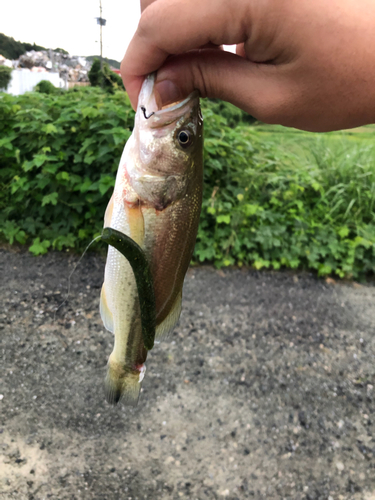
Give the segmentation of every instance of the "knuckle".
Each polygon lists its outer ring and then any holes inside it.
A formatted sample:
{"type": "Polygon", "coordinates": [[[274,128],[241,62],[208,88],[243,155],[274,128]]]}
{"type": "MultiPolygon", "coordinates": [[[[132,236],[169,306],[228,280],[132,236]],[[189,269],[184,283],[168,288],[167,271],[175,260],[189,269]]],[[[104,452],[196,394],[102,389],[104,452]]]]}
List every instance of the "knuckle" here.
{"type": "Polygon", "coordinates": [[[209,94],[207,87],[207,85],[204,68],[202,68],[202,66],[198,60],[198,64],[195,66],[193,66],[193,87],[199,90],[201,97],[204,98],[209,94]]]}

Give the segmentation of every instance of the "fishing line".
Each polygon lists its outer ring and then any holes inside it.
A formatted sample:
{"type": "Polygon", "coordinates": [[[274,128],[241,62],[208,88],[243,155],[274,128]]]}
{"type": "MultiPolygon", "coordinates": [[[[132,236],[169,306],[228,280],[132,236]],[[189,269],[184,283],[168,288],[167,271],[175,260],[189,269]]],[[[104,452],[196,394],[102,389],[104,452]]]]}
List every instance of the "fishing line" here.
{"type": "Polygon", "coordinates": [[[54,321],[56,321],[56,315],[59,310],[68,300],[70,293],[71,283],[71,279],[73,274],[76,270],[81,261],[85,255],[90,246],[97,240],[102,238],[102,235],[98,235],[100,236],[95,237],[88,245],[84,251],[80,258],[74,267],[68,278],[68,289],[67,294],[65,298],[61,304],[59,305],[55,311],[54,316],[54,321]]]}

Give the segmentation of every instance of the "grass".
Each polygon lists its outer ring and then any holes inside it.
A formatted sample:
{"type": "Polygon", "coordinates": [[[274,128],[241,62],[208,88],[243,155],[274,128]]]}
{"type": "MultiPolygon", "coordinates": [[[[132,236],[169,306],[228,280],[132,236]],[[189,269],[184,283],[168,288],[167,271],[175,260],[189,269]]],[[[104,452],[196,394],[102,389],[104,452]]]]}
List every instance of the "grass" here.
{"type": "Polygon", "coordinates": [[[311,183],[319,182],[321,189],[321,204],[327,205],[327,212],[326,217],[332,217],[335,221],[340,220],[362,221],[367,223],[374,222],[375,214],[375,146],[374,142],[375,130],[375,124],[350,130],[325,133],[313,133],[301,131],[280,126],[259,125],[252,128],[260,140],[266,142],[280,162],[280,181],[283,173],[287,178],[292,174],[305,172],[310,179],[311,183]]]}
{"type": "MultiPolygon", "coordinates": [[[[341,277],[361,277],[373,273],[375,261],[375,147],[373,141],[375,126],[363,127],[354,130],[326,133],[310,133],[280,126],[256,124],[236,127],[233,135],[226,130],[220,139],[232,145],[230,157],[221,163],[231,167],[227,169],[215,170],[214,163],[207,180],[212,193],[206,193],[203,209],[202,228],[199,232],[196,253],[200,260],[211,259],[218,265],[249,264],[259,269],[263,267],[278,269],[283,267],[315,269],[319,275],[335,274],[341,277]],[[239,151],[246,152],[241,158],[239,151]]],[[[210,163],[206,162],[206,171],[210,163]]]]}

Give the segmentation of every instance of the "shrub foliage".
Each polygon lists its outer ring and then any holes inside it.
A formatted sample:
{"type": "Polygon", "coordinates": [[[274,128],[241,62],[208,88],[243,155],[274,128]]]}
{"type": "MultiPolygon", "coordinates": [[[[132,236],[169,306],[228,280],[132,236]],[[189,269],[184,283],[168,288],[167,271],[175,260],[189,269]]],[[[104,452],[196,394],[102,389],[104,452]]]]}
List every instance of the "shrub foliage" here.
{"type": "Polygon", "coordinates": [[[103,62],[102,67],[99,59],[94,59],[92,65],[88,74],[89,81],[92,86],[100,87],[108,92],[113,93],[114,90],[120,89],[124,90],[123,83],[121,77],[110,69],[109,65],[105,62],[103,62]]]}
{"type": "MultiPolygon", "coordinates": [[[[340,276],[360,277],[373,271],[375,258],[375,227],[374,218],[375,196],[375,149],[370,141],[346,134],[320,135],[282,132],[268,128],[243,125],[243,117],[234,118],[235,110],[225,106],[217,114],[217,103],[203,102],[205,122],[205,178],[203,207],[194,258],[195,262],[213,262],[216,266],[245,265],[278,269],[282,267],[312,269],[323,275],[334,273],[340,276]]],[[[115,182],[115,175],[124,144],[131,134],[134,118],[126,93],[117,90],[111,95],[96,87],[86,87],[65,92],[61,95],[34,93],[16,97],[0,93],[0,229],[3,239],[28,245],[33,254],[43,253],[50,249],[82,248],[101,231],[104,212],[115,182]]]]}
{"type": "Polygon", "coordinates": [[[7,88],[11,80],[11,78],[12,68],[11,68],[4,66],[0,66],[0,90],[7,90],[7,88]]]}
{"type": "Polygon", "coordinates": [[[4,237],[11,243],[16,242],[31,244],[30,250],[35,254],[42,253],[50,248],[61,249],[68,247],[78,248],[100,230],[103,214],[114,183],[118,163],[124,144],[130,135],[133,124],[134,114],[124,92],[117,92],[110,98],[101,89],[86,87],[78,90],[74,89],[61,95],[30,93],[15,98],[4,93],[0,99],[0,227],[4,237]]]}
{"type": "Polygon", "coordinates": [[[60,89],[56,88],[49,80],[41,80],[35,87],[34,91],[46,94],[52,94],[61,93],[60,89]]]}

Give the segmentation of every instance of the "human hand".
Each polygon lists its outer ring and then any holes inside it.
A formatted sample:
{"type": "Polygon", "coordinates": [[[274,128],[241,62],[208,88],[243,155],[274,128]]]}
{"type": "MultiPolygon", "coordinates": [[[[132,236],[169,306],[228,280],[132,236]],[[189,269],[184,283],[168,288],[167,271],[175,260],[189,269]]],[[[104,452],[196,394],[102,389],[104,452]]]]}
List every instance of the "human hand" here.
{"type": "Polygon", "coordinates": [[[276,123],[314,131],[324,131],[352,127],[375,121],[375,32],[374,28],[375,4],[372,0],[283,0],[142,0],[143,11],[138,28],[126,52],[121,68],[124,83],[132,103],[135,107],[144,76],[158,69],[156,88],[164,105],[183,98],[195,89],[199,90],[202,97],[215,97],[231,102],[266,123],[276,123]],[[237,54],[206,48],[209,44],[217,46],[224,44],[237,44],[237,54]]]}

